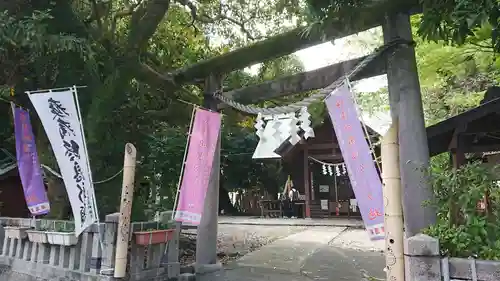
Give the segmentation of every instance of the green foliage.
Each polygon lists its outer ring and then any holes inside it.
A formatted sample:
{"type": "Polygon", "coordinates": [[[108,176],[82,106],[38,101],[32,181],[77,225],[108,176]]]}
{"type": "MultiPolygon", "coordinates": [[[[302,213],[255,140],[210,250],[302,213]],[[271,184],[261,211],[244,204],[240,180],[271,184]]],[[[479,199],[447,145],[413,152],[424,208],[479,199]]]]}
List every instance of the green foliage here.
{"type": "Polygon", "coordinates": [[[75,231],[75,227],[74,222],[70,221],[66,221],[46,220],[41,220],[40,223],[35,226],[35,230],[39,231],[60,232],[73,232],[75,231]]]}
{"type": "MultiPolygon", "coordinates": [[[[23,68],[31,64],[43,61],[48,57],[64,53],[71,52],[88,62],[93,60],[94,53],[87,40],[70,35],[64,34],[54,34],[50,32],[49,22],[54,19],[49,10],[43,11],[36,10],[30,15],[19,18],[5,10],[0,13],[0,67],[3,71],[3,78],[0,78],[0,84],[12,85],[21,78],[17,76],[18,72],[23,68]]],[[[54,71],[54,65],[47,64],[46,66],[54,71]]]]}
{"type": "Polygon", "coordinates": [[[364,112],[366,112],[372,115],[380,111],[389,111],[389,106],[388,93],[387,88],[383,88],[375,92],[364,92],[356,93],[357,102],[364,112]]]}
{"type": "Polygon", "coordinates": [[[500,3],[496,0],[463,0],[459,1],[451,0],[442,1],[425,0],[421,1],[423,7],[423,14],[418,33],[428,40],[437,41],[443,41],[447,43],[462,45],[466,43],[468,38],[473,37],[482,28],[489,28],[490,47],[496,51],[500,51],[500,38],[497,33],[500,28],[500,3]]]}
{"type": "MultiPolygon", "coordinates": [[[[482,45],[487,40],[485,47],[497,52],[500,51],[500,38],[499,34],[500,26],[500,3],[496,0],[462,0],[458,1],[452,0],[437,1],[433,0],[424,0],[420,1],[414,1],[415,6],[419,4],[423,6],[423,10],[422,19],[418,27],[418,33],[426,40],[451,44],[462,45],[472,41],[476,43],[480,41],[482,45]]],[[[373,4],[373,0],[307,0],[309,13],[313,21],[318,21],[324,23],[334,20],[340,20],[349,25],[354,25],[360,21],[356,16],[360,7],[365,7],[373,4]]],[[[387,3],[386,7],[392,5],[398,5],[395,3],[387,3]]],[[[384,13],[387,11],[372,11],[375,13],[384,13]]]]}
{"type": "MultiPolygon", "coordinates": [[[[498,55],[468,42],[460,46],[448,46],[443,43],[438,43],[426,42],[421,39],[417,38],[417,46],[416,50],[417,62],[421,84],[424,104],[424,111],[427,123],[430,125],[461,113],[470,109],[478,105],[483,96],[484,92],[488,87],[496,84],[500,77],[500,69],[497,64],[498,55]]],[[[418,24],[419,17],[415,17],[413,21],[414,26],[418,24]]]]}
{"type": "Polygon", "coordinates": [[[172,210],[174,203],[179,178],[182,167],[184,153],[186,145],[188,129],[187,127],[169,127],[165,124],[159,130],[153,133],[147,140],[149,148],[141,158],[138,173],[142,178],[138,192],[134,197],[133,217],[137,220],[146,218],[152,219],[155,213],[167,210],[172,210]]]}
{"type": "Polygon", "coordinates": [[[259,140],[254,132],[253,128],[243,128],[234,127],[223,129],[223,136],[221,160],[222,178],[223,185],[227,190],[250,189],[261,189],[265,188],[269,193],[277,193],[276,188],[282,184],[285,180],[284,176],[281,172],[280,162],[269,160],[260,162],[251,158],[259,140]]]}
{"type": "Polygon", "coordinates": [[[247,0],[245,1],[226,1],[222,3],[219,1],[204,1],[202,5],[198,8],[199,22],[205,24],[201,27],[209,34],[208,38],[212,41],[212,45],[221,45],[222,50],[227,51],[236,47],[242,47],[253,41],[261,40],[268,37],[279,34],[304,23],[304,6],[302,1],[294,0],[274,0],[266,1],[264,6],[260,0],[247,0]]]}
{"type": "Polygon", "coordinates": [[[437,209],[438,222],[426,230],[426,234],[439,238],[441,248],[444,254],[455,257],[467,257],[476,255],[482,259],[500,259],[500,243],[497,238],[500,234],[500,226],[498,225],[500,200],[500,194],[495,173],[497,167],[493,168],[478,162],[465,165],[458,169],[452,169],[447,163],[446,157],[441,156],[433,159],[431,179],[435,201],[429,202],[437,209]],[[488,207],[485,211],[479,211],[476,204],[486,196],[489,198],[488,207]]]}
{"type": "MultiPolygon", "coordinates": [[[[490,86],[494,85],[500,81],[500,69],[498,63],[498,54],[469,42],[460,46],[450,46],[440,42],[436,43],[426,41],[415,34],[414,39],[418,43],[415,50],[422,94],[423,106],[427,125],[431,125],[468,110],[478,105],[483,96],[485,90],[490,86]]],[[[387,87],[374,93],[358,93],[358,101],[363,111],[373,114],[379,111],[387,112],[389,103],[387,87]]],[[[414,32],[418,29],[422,16],[414,16],[411,20],[414,32]]]]}
{"type": "Polygon", "coordinates": [[[348,17],[352,17],[355,9],[361,7],[365,6],[367,1],[363,0],[309,0],[308,2],[307,0],[309,15],[315,18],[324,20],[329,17],[339,17],[343,14],[351,12],[348,16],[342,15],[344,18],[348,17]]]}
{"type": "MultiPolygon", "coordinates": [[[[134,220],[152,219],[155,213],[167,210],[172,210],[179,181],[187,139],[188,127],[169,127],[165,124],[148,138],[149,147],[148,153],[141,157],[138,173],[142,179],[134,197],[133,216],[134,220]]],[[[258,140],[252,129],[224,125],[222,133],[221,156],[221,185],[227,190],[233,190],[251,188],[269,188],[279,186],[284,180],[279,162],[268,161],[260,163],[251,159],[258,140]]],[[[275,192],[271,188],[270,192],[275,192]]]]}
{"type": "MultiPolygon", "coordinates": [[[[16,102],[27,107],[31,106],[23,91],[84,84],[89,87],[78,91],[94,180],[99,181],[110,177],[123,167],[123,149],[126,142],[131,142],[137,147],[139,164],[137,169],[133,219],[151,218],[155,212],[172,209],[186,141],[187,128],[192,107],[178,101],[180,99],[199,104],[202,98],[197,84],[188,86],[176,85],[170,80],[171,71],[300,24],[304,21],[298,12],[303,8],[299,2],[277,0],[262,6],[259,1],[230,1],[223,4],[212,0],[196,3],[197,16],[184,1],[82,1],[8,1],[1,4],[0,25],[0,65],[5,72],[0,79],[0,89],[16,88],[16,102]],[[222,35],[222,42],[214,42],[214,35],[222,35]]],[[[257,142],[253,128],[253,119],[231,110],[225,110],[222,161],[224,172],[222,181],[227,189],[278,186],[279,162],[256,163],[250,157],[257,142]]],[[[294,56],[264,62],[256,76],[239,71],[230,74],[224,84],[240,86],[302,71],[303,67],[294,56]]],[[[95,186],[98,204],[101,216],[118,210],[121,184],[118,178],[95,186]]],[[[48,166],[57,167],[49,144],[39,121],[34,113],[32,119],[41,161],[48,166]]],[[[2,117],[0,136],[2,140],[12,139],[11,121],[2,117]]],[[[271,102],[265,105],[291,101],[285,99],[271,102]]],[[[59,197],[50,200],[65,201],[59,197]]],[[[64,189],[53,194],[63,194],[64,189]]]]}

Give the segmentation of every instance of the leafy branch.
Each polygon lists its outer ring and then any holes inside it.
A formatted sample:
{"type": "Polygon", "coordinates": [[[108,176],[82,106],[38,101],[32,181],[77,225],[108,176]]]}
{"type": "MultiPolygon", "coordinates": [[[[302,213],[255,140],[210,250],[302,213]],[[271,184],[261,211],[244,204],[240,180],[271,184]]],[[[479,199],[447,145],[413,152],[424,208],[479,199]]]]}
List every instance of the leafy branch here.
{"type": "Polygon", "coordinates": [[[445,156],[433,159],[431,178],[435,200],[429,203],[436,207],[438,214],[438,223],[427,229],[426,233],[439,238],[444,253],[454,257],[465,257],[476,256],[482,259],[500,259],[500,243],[496,238],[500,233],[500,229],[496,222],[500,214],[498,209],[500,196],[496,182],[495,171],[498,171],[498,167],[487,166],[479,162],[470,163],[457,169],[453,169],[447,164],[448,160],[445,156]]]}
{"type": "Polygon", "coordinates": [[[191,26],[197,29],[194,23],[197,21],[204,24],[219,24],[224,21],[226,21],[237,27],[248,39],[253,41],[257,40],[261,40],[266,38],[265,36],[257,35],[252,31],[246,27],[246,25],[257,18],[256,13],[251,13],[250,17],[244,19],[241,15],[238,20],[228,15],[231,9],[228,5],[221,2],[219,4],[215,15],[210,15],[205,12],[200,15],[198,14],[198,10],[195,4],[188,0],[175,0],[180,4],[190,9],[192,18],[191,26]]]}
{"type": "MultiPolygon", "coordinates": [[[[490,42],[489,45],[479,44],[482,46],[487,46],[496,52],[500,52],[500,3],[495,0],[462,0],[458,1],[452,0],[437,1],[431,0],[422,0],[420,1],[413,1],[415,6],[421,6],[423,11],[422,16],[422,20],[418,29],[418,34],[426,40],[461,45],[467,43],[467,39],[474,37],[483,27],[489,27],[488,38],[490,42]]],[[[321,0],[307,0],[310,16],[313,20],[321,22],[326,25],[333,20],[341,20],[350,24],[356,22],[356,11],[362,7],[367,7],[373,4],[374,0],[335,0],[331,1],[321,0]]],[[[387,7],[396,5],[389,3],[387,7]]],[[[373,11],[383,13],[385,11],[373,11]]]]}
{"type": "Polygon", "coordinates": [[[16,74],[23,68],[41,58],[66,52],[73,52],[77,54],[87,62],[92,62],[95,55],[90,43],[85,39],[65,34],[49,34],[47,21],[53,19],[49,11],[36,11],[31,15],[18,20],[6,11],[0,12],[0,66],[4,71],[4,78],[0,80],[0,84],[15,85],[20,78],[16,74]]]}

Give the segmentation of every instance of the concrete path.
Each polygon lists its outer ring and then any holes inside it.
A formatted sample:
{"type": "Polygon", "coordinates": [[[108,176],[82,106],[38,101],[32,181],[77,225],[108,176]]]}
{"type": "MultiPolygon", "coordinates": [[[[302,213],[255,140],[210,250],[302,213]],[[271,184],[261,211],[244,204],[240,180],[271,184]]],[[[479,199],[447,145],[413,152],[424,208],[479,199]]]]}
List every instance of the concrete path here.
{"type": "Polygon", "coordinates": [[[294,226],[321,226],[344,227],[351,227],[362,228],[364,227],[363,223],[361,219],[338,218],[322,219],[303,219],[271,218],[249,217],[237,216],[233,217],[227,216],[219,216],[218,221],[219,224],[247,225],[256,225],[279,226],[283,225],[294,226]]]}
{"type": "Polygon", "coordinates": [[[372,243],[363,229],[349,229],[342,227],[311,227],[311,228],[276,241],[244,256],[240,259],[229,264],[223,272],[211,275],[199,276],[197,281],[302,281],[321,280],[362,281],[367,276],[379,278],[386,277],[383,271],[384,263],[383,253],[379,252],[383,249],[383,242],[372,243]]]}
{"type": "Polygon", "coordinates": [[[317,228],[313,228],[297,233],[276,241],[244,256],[237,261],[237,266],[268,268],[276,270],[283,270],[295,273],[300,273],[301,267],[305,262],[308,257],[319,249],[326,246],[346,228],[341,227],[317,228]]]}
{"type": "Polygon", "coordinates": [[[385,261],[382,253],[378,252],[367,252],[349,249],[343,249],[330,246],[321,249],[309,258],[303,266],[302,274],[313,280],[330,281],[328,280],[357,281],[367,280],[366,277],[374,277],[380,279],[385,279],[385,273],[382,271],[385,265],[385,261]]]}

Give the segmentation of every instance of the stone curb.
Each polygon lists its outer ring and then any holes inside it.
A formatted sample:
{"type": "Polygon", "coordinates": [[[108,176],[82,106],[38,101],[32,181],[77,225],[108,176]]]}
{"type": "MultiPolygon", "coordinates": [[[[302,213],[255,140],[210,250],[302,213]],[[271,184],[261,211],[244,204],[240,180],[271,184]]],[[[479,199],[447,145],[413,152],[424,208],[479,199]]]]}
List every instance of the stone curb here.
{"type": "Polygon", "coordinates": [[[180,270],[180,271],[183,275],[184,273],[195,274],[201,275],[221,271],[223,270],[223,265],[219,262],[215,264],[198,265],[194,263],[186,266],[182,266],[180,270]]]}
{"type": "Polygon", "coordinates": [[[303,226],[307,226],[312,227],[316,226],[331,227],[344,227],[356,229],[365,229],[364,225],[342,224],[335,224],[337,225],[316,223],[314,224],[310,223],[292,224],[267,223],[249,222],[220,222],[217,224],[224,225],[241,225],[262,226],[298,226],[296,227],[303,226]]]}

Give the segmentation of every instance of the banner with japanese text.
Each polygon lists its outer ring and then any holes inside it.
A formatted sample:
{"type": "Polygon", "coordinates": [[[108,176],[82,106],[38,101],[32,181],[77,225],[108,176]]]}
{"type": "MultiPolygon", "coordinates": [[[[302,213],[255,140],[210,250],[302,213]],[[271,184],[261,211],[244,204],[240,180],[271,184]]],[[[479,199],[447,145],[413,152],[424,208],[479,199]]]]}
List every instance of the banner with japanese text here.
{"type": "Polygon", "coordinates": [[[370,236],[371,240],[385,239],[382,183],[375,165],[374,160],[357,113],[354,101],[348,86],[344,85],[336,89],[325,101],[334,129],[345,164],[346,165],[349,177],[365,226],[370,236]]]}
{"type": "Polygon", "coordinates": [[[33,93],[28,93],[30,99],[40,119],[49,140],[59,167],[65,186],[71,206],[75,223],[75,233],[77,237],[89,226],[98,221],[98,217],[93,184],[91,180],[90,169],[88,162],[81,122],[75,101],[74,90],[70,89],[65,91],[52,91],[33,93]]]}
{"type": "Polygon", "coordinates": [[[11,103],[13,113],[16,148],[16,154],[18,170],[23,188],[26,202],[29,210],[33,216],[43,215],[49,213],[50,207],[42,175],[41,166],[39,162],[34,135],[32,129],[29,114],[29,112],[11,103]]]}
{"type": "Polygon", "coordinates": [[[183,224],[196,226],[200,223],[203,212],[205,200],[213,165],[215,152],[220,133],[221,123],[221,114],[197,108],[195,112],[194,119],[189,141],[187,154],[184,171],[180,188],[179,199],[175,216],[175,220],[183,223],[183,224]]]}

